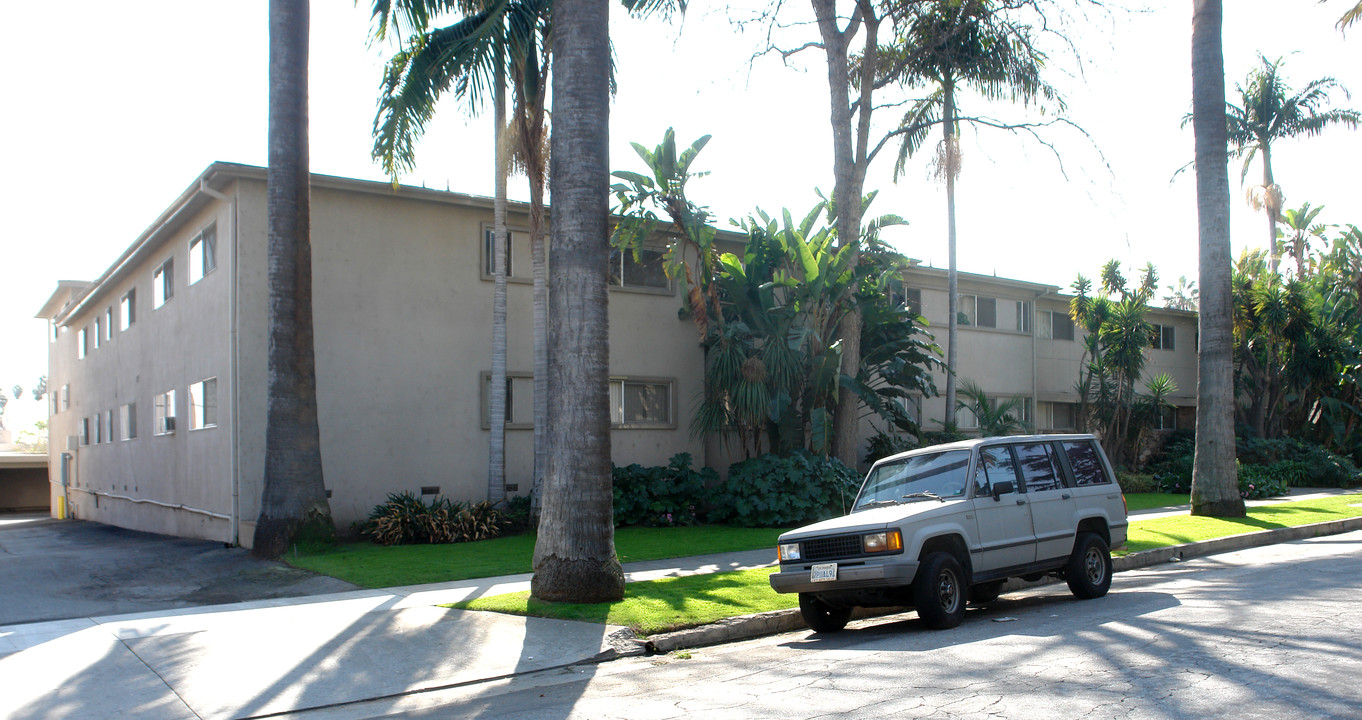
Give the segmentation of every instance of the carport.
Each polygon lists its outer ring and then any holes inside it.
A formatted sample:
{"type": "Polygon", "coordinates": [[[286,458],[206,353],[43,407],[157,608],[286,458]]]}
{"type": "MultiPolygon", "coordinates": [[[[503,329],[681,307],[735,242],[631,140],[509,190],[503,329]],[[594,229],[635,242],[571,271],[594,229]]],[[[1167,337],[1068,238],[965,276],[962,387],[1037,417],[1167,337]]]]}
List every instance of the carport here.
{"type": "Polygon", "coordinates": [[[21,453],[0,453],[0,512],[30,511],[50,512],[50,493],[48,470],[49,461],[47,454],[21,453]]]}

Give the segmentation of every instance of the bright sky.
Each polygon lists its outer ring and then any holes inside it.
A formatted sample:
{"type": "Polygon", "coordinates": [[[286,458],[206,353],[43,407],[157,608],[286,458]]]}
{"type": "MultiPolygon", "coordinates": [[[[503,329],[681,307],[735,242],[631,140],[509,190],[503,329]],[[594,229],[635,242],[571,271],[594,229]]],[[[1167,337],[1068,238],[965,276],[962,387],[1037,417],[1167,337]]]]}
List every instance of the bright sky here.
{"type": "MultiPolygon", "coordinates": [[[[94,280],[210,162],[218,160],[264,165],[266,157],[267,31],[265,0],[143,0],[133,4],[78,0],[63,5],[60,20],[42,3],[21,3],[7,10],[13,31],[0,47],[0,83],[10,108],[0,121],[9,159],[1,180],[4,279],[0,283],[0,387],[31,386],[46,369],[45,323],[31,319],[61,279],[94,280]]],[[[1134,266],[1154,261],[1165,285],[1196,276],[1195,182],[1191,174],[1169,179],[1192,155],[1192,134],[1178,125],[1190,106],[1190,2],[1183,0],[1145,12],[1097,15],[1073,34],[1085,63],[1079,79],[1070,56],[1055,53],[1052,80],[1066,91],[1072,119],[1092,136],[1057,130],[1047,135],[1063,156],[1067,180],[1048,148],[996,131],[964,135],[964,166],[957,191],[960,269],[1068,286],[1079,272],[1092,276],[1112,256],[1134,266]]],[[[695,0],[682,28],[616,16],[611,27],[617,55],[619,92],[612,111],[612,166],[640,170],[629,140],[655,146],[669,125],[686,144],[705,133],[714,136],[696,166],[714,174],[695,183],[691,195],[725,220],[760,208],[804,213],[815,199],[814,187],[831,190],[829,110],[821,53],[806,52],[787,66],[770,57],[747,63],[765,35],[737,32],[718,3],[695,0]]],[[[367,48],[368,2],[312,0],[311,147],[313,172],[378,180],[384,175],[369,157],[376,88],[390,47],[367,48]]],[[[1345,1],[1227,0],[1224,39],[1229,93],[1257,62],[1257,53],[1286,58],[1285,73],[1293,88],[1327,74],[1362,93],[1362,26],[1345,37],[1333,27],[1345,1]]],[[[1323,222],[1362,224],[1361,133],[1337,129],[1321,137],[1277,145],[1273,164],[1288,207],[1324,204],[1323,222]]],[[[447,103],[418,151],[419,168],[403,182],[483,195],[492,193],[491,123],[447,103]]],[[[938,266],[946,265],[944,192],[918,158],[897,185],[891,182],[892,152],[871,168],[867,188],[883,191],[871,211],[903,215],[911,224],[891,238],[902,252],[938,266]]],[[[1244,206],[1236,166],[1232,167],[1232,231],[1235,249],[1261,246],[1263,220],[1244,206]]],[[[26,393],[5,415],[16,432],[46,414],[26,393]]],[[[1005,119],[1021,117],[1009,107],[984,108],[968,97],[963,108],[1005,119]]],[[[787,47],[816,38],[812,25],[786,30],[787,47]]],[[[512,198],[528,199],[523,179],[512,179],[512,198]]],[[[897,119],[890,109],[875,115],[883,127],[897,119]]],[[[1362,107],[1338,93],[1334,105],[1362,107]]]]}

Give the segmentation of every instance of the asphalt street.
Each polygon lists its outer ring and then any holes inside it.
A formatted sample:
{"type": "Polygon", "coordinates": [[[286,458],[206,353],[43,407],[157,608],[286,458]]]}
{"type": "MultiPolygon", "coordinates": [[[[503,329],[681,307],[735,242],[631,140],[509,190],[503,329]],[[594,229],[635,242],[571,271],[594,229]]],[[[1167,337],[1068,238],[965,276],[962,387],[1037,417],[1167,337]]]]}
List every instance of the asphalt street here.
{"type": "Polygon", "coordinates": [[[1062,584],[1015,593],[986,608],[972,609],[962,627],[944,631],[925,630],[912,613],[853,623],[845,632],[821,636],[804,631],[666,656],[625,659],[525,675],[506,680],[295,714],[307,720],[374,717],[663,720],[690,717],[712,719],[879,718],[1362,718],[1362,638],[1356,601],[1362,581],[1362,531],[1207,557],[1118,574],[1107,598],[1076,601],[1062,584]]]}

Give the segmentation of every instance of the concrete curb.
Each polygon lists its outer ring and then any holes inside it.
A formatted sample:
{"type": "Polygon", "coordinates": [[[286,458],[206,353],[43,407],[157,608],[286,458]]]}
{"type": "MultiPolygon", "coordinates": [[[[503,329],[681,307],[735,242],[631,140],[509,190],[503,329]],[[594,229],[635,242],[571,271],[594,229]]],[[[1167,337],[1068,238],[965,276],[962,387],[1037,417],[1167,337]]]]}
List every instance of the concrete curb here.
{"type": "MultiPolygon", "coordinates": [[[[1322,536],[1338,534],[1362,529],[1362,516],[1256,532],[1141,551],[1113,559],[1113,571],[1120,572],[1198,557],[1322,536]]],[[[798,609],[787,609],[729,618],[704,626],[654,635],[640,641],[644,651],[665,653],[670,651],[744,640],[807,628],[798,609]]],[[[1002,592],[1008,592],[1055,583],[1055,578],[1033,581],[1009,580],[1002,592]]],[[[851,618],[858,619],[902,612],[903,608],[857,608],[851,618]]]]}

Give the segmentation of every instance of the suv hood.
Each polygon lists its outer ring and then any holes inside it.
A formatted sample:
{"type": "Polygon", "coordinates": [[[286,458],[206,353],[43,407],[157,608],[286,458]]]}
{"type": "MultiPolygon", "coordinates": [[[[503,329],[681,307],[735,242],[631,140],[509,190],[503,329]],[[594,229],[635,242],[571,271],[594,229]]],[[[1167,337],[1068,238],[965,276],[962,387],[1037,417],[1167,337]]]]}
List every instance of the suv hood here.
{"type": "Polygon", "coordinates": [[[892,525],[896,526],[909,519],[924,519],[953,513],[963,509],[959,506],[966,501],[962,499],[942,501],[922,499],[891,506],[875,508],[823,521],[795,529],[781,535],[779,541],[786,542],[812,537],[859,531],[874,531],[892,525]]]}

